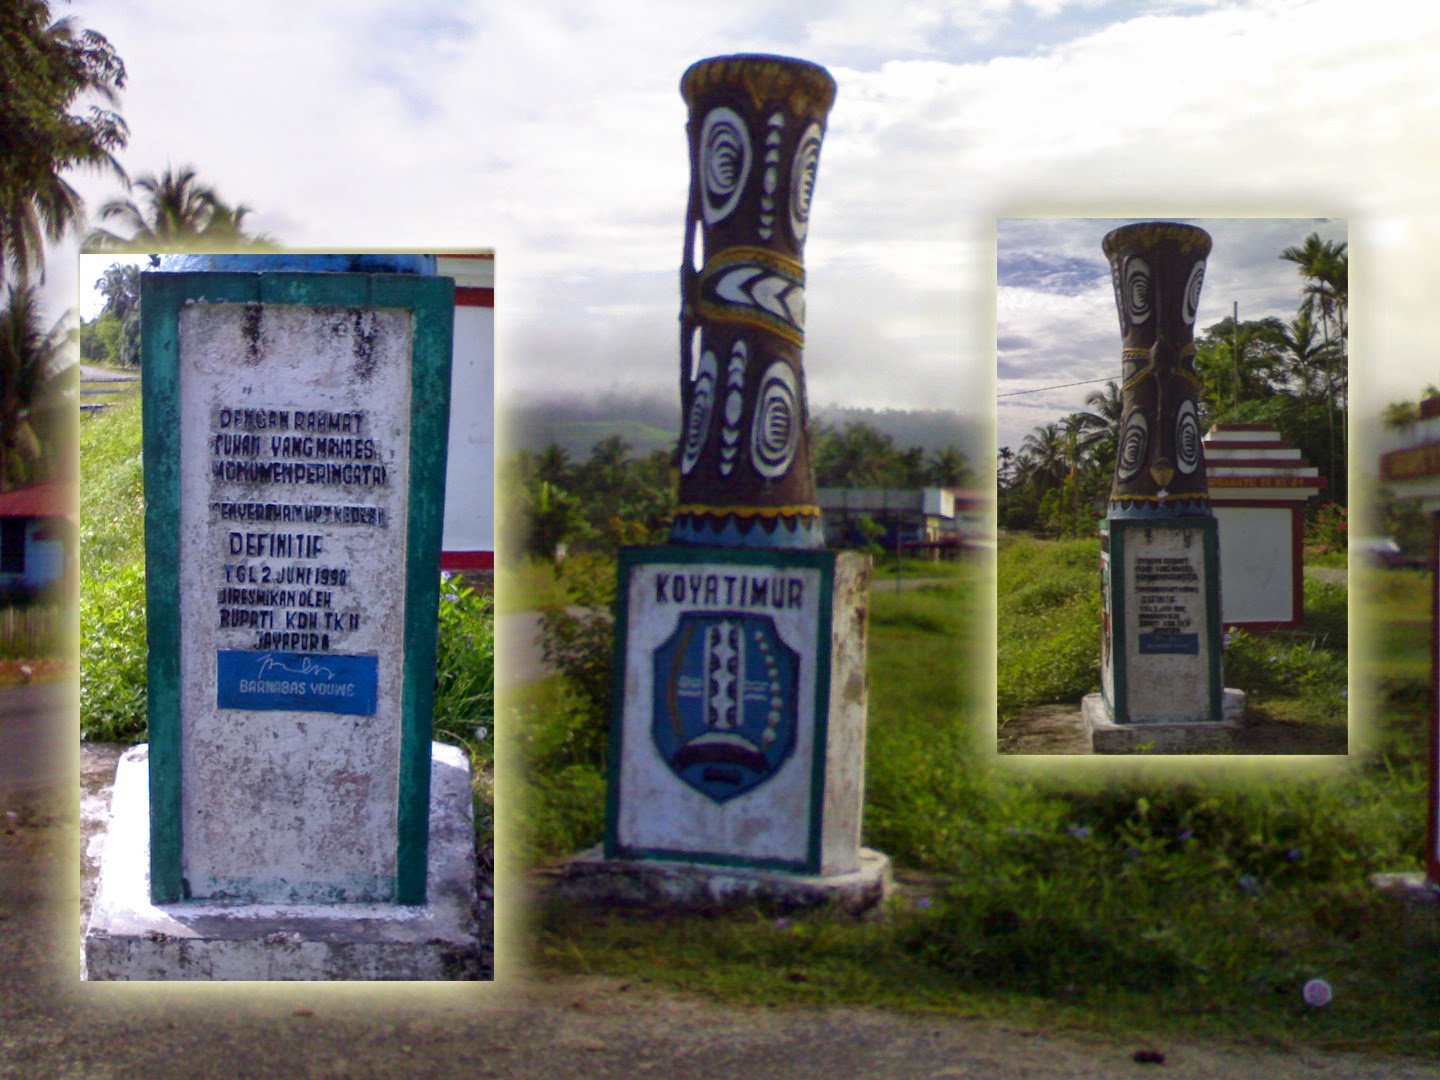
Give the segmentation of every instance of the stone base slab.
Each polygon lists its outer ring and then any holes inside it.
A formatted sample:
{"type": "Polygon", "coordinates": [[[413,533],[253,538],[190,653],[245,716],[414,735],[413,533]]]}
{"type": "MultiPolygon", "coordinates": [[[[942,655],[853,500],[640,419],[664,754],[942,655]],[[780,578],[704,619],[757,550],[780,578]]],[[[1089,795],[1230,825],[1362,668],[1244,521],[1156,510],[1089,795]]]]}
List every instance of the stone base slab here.
{"type": "Polygon", "coordinates": [[[1380,891],[1409,903],[1430,907],[1440,904],[1440,887],[1429,881],[1425,873],[1377,873],[1370,876],[1370,884],[1380,891]]]}
{"type": "Polygon", "coordinates": [[[148,745],[133,747],[119,761],[94,908],[82,947],[82,977],[91,980],[147,981],[152,980],[470,980],[493,977],[489,945],[478,941],[474,841],[469,763],[462,749],[432,742],[427,904],[420,906],[381,904],[301,905],[200,902],[154,905],[149,900],[149,835],[148,745]]]}
{"type": "Polygon", "coordinates": [[[1117,724],[1112,719],[1101,693],[1088,694],[1082,701],[1081,709],[1084,726],[1089,729],[1094,753],[1134,753],[1145,747],[1148,754],[1187,754],[1226,749],[1243,724],[1245,713],[1245,695],[1243,691],[1226,687],[1223,692],[1221,721],[1166,722],[1117,724]]]}
{"type": "Polygon", "coordinates": [[[894,889],[889,856],[868,848],[860,848],[860,868],[853,873],[822,876],[661,860],[606,860],[598,845],[545,872],[559,896],[582,903],[632,905],[679,911],[697,911],[757,902],[783,912],[825,907],[846,914],[863,915],[879,907],[894,889]]]}

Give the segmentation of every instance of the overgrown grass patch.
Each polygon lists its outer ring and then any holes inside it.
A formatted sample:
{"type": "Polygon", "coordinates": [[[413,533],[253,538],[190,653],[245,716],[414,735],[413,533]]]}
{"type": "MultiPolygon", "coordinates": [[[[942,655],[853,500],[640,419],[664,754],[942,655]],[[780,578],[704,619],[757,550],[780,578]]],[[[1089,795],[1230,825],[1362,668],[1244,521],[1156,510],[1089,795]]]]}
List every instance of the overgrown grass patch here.
{"type": "Polygon", "coordinates": [[[513,693],[509,700],[506,724],[515,752],[509,757],[516,765],[518,783],[509,789],[513,794],[507,805],[515,826],[510,835],[517,846],[515,853],[519,865],[534,865],[571,854],[599,842],[603,835],[605,790],[605,718],[597,716],[584,698],[569,686],[564,676],[553,675],[513,693]]]}
{"type": "Polygon", "coordinates": [[[81,476],[80,497],[80,703],[82,738],[98,741],[142,741],[147,737],[143,466],[141,452],[141,409],[138,395],[84,420],[80,429],[81,476]]]}
{"type": "MultiPolygon", "coordinates": [[[[1423,1054],[1440,1052],[1440,917],[1431,909],[1406,907],[1369,886],[1369,874],[1420,868],[1426,813],[1423,718],[1409,712],[1407,671],[1428,648],[1428,580],[1395,581],[1377,607],[1381,637],[1394,636],[1380,708],[1391,730],[1391,759],[1303,773],[1239,768],[1203,779],[1141,771],[1087,778],[1000,769],[974,736],[986,719],[976,711],[989,631],[979,619],[987,575],[978,571],[939,588],[897,593],[872,590],[865,842],[889,854],[909,884],[878,924],[754,909],[686,916],[547,908],[539,921],[539,957],[554,969],[624,975],[752,1003],[858,1004],[1003,1016],[1022,1022],[1152,1037],[1211,1035],[1230,1039],[1423,1054]],[[1304,1005],[1300,990],[1311,977],[1328,980],[1336,996],[1323,1010],[1304,1005]]],[[[594,720],[572,715],[559,722],[538,717],[525,766],[539,809],[551,818],[547,856],[566,854],[599,838],[603,812],[603,766],[593,759],[594,720]]],[[[1248,658],[1267,708],[1343,688],[1348,629],[1344,585],[1308,581],[1305,634],[1254,638],[1248,658]]],[[[1027,594],[1012,614],[1035,624],[1098,593],[1095,545],[1075,542],[1010,569],[1011,594],[1027,594]]],[[[565,680],[543,683],[527,701],[549,717],[565,680]]],[[[1086,648],[1098,654],[1098,612],[1086,648]]]]}
{"type": "Polygon", "coordinates": [[[1060,702],[1074,703],[1099,688],[1101,616],[1098,539],[1051,543],[1017,535],[1000,541],[997,570],[997,708],[1000,727],[1030,706],[1060,702]]]}
{"type": "MultiPolygon", "coordinates": [[[[1077,705],[1086,694],[1099,690],[1102,611],[1098,540],[1056,542],[1009,536],[1000,542],[998,568],[998,719],[1001,727],[1028,708],[1052,704],[1077,705]]],[[[1234,629],[1225,635],[1224,684],[1244,690],[1259,716],[1331,728],[1343,728],[1348,718],[1348,590],[1345,583],[1305,577],[1305,619],[1301,628],[1256,634],[1234,629]]]]}
{"type": "Polygon", "coordinates": [[[564,589],[553,562],[534,556],[525,556],[514,560],[506,559],[497,564],[495,594],[497,614],[506,615],[566,602],[564,589]]]}

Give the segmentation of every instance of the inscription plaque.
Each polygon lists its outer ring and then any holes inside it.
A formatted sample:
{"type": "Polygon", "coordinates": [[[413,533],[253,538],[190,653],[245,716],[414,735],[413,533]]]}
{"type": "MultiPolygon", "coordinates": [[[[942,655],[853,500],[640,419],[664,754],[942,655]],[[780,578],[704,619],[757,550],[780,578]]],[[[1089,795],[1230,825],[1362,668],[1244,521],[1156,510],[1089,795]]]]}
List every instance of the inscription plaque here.
{"type": "Polygon", "coordinates": [[[452,283],[445,279],[391,274],[145,274],[147,537],[151,638],[152,893],[157,902],[184,898],[319,902],[423,901],[440,514],[443,505],[452,283]]]}

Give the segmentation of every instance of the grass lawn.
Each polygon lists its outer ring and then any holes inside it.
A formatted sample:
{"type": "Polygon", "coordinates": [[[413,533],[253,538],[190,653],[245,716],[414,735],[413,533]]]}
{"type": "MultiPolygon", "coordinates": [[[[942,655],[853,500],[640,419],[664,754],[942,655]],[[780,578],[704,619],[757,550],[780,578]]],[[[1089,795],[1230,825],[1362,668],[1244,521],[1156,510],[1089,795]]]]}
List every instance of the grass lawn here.
{"type": "MultiPolygon", "coordinates": [[[[997,681],[998,719],[1002,748],[1006,743],[1006,729],[1023,711],[1051,703],[1078,707],[1081,698],[1100,689],[1101,608],[1098,540],[1048,541],[1013,535],[1000,541],[997,576],[997,681]]],[[[1224,685],[1246,691],[1250,730],[1244,737],[1251,743],[1273,742],[1291,753],[1343,753],[1349,709],[1348,589],[1345,582],[1305,575],[1305,619],[1301,629],[1255,634],[1235,630],[1225,636],[1224,685]]]]}
{"type": "MultiPolygon", "coordinates": [[[[1212,1034],[1226,1039],[1424,1054],[1440,1053],[1440,920],[1433,911],[1408,909],[1370,888],[1369,873],[1419,869],[1424,830],[1423,719],[1411,709],[1415,594],[1425,582],[1397,582],[1371,605],[1376,635],[1395,635],[1396,663],[1374,704],[1388,733],[1388,759],[1345,764],[1260,761],[1194,776],[1131,758],[1101,774],[1019,768],[998,759],[976,734],[986,731],[989,571],[974,562],[951,582],[910,592],[872,592],[865,842],[892,856],[904,884],[883,920],[865,923],[752,909],[698,916],[583,910],[552,902],[537,913],[538,958],[553,971],[608,973],[758,1004],[847,1003],[1009,1018],[1017,1022],[1143,1036],[1212,1034]],[[1336,995],[1323,1010],[1304,1005],[1300,988],[1311,978],[1326,978],[1336,995]]],[[[525,745],[525,859],[561,856],[600,838],[603,793],[602,732],[559,675],[524,694],[514,721],[525,745]]],[[[1076,588],[1050,592],[1033,572],[1023,586],[1030,619],[1079,617],[1095,587],[1094,552],[1079,546],[1062,555],[1062,579],[1076,588]]],[[[1332,672],[1295,660],[1292,670],[1329,681],[1332,672]]],[[[1333,635],[1344,618],[1333,612],[1321,621],[1333,635]]],[[[1323,652],[1346,643],[1328,640],[1313,646],[1323,652]]]]}

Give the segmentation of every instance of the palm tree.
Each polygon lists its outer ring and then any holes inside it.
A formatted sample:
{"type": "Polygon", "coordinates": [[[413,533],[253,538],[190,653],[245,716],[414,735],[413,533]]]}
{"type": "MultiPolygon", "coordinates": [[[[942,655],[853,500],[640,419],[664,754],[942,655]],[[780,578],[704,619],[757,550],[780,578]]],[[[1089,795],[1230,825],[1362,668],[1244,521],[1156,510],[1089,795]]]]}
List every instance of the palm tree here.
{"type": "Polygon", "coordinates": [[[1301,307],[1313,317],[1318,312],[1326,342],[1332,341],[1329,328],[1330,320],[1337,319],[1337,328],[1343,320],[1342,312],[1348,303],[1348,261],[1347,244],[1321,240],[1317,233],[1311,233],[1300,247],[1286,247],[1279,257],[1283,260],[1295,263],[1306,282],[1301,307]]]}
{"type": "Polygon", "coordinates": [[[1284,329],[1281,338],[1286,355],[1285,366],[1303,401],[1310,401],[1323,396],[1325,381],[1323,368],[1333,353],[1323,340],[1317,340],[1318,330],[1308,310],[1302,308],[1284,329]]]}
{"type": "Polygon", "coordinates": [[[566,450],[552,441],[546,448],[533,458],[534,474],[538,480],[562,487],[573,486],[573,468],[566,450]]]}
{"type": "Polygon", "coordinates": [[[1108,380],[1103,389],[1093,390],[1086,395],[1085,404],[1092,411],[1088,414],[1105,431],[1111,434],[1118,432],[1123,411],[1123,395],[1116,380],[1108,380]]]}
{"type": "Polygon", "coordinates": [[[168,166],[161,175],[147,174],[130,185],[145,196],[139,203],[132,199],[113,199],[100,208],[100,219],[116,222],[127,237],[105,228],[95,229],[86,240],[88,249],[151,252],[181,249],[226,249],[234,247],[271,247],[269,238],[248,236],[243,230],[243,220],[251,211],[248,206],[226,204],[212,186],[201,183],[194,168],[187,165],[177,169],[168,166]]]}
{"type": "Polygon", "coordinates": [[[1026,480],[1047,488],[1060,486],[1068,472],[1066,437],[1058,424],[1052,422],[1038,427],[1024,438],[1021,449],[1022,466],[1026,480]]]}
{"type": "Polygon", "coordinates": [[[956,446],[949,446],[932,454],[925,468],[926,479],[935,486],[944,487],[958,487],[970,482],[970,473],[968,464],[963,453],[956,446]]]}
{"type": "Polygon", "coordinates": [[[1344,397],[1347,380],[1344,371],[1335,371],[1336,366],[1343,368],[1345,357],[1345,340],[1348,335],[1346,312],[1348,305],[1348,259],[1347,244],[1321,240],[1317,233],[1311,233],[1300,247],[1287,247],[1280,255],[1281,259],[1295,263],[1306,282],[1300,308],[1313,318],[1318,312],[1326,346],[1335,343],[1341,364],[1331,366],[1326,372],[1326,378],[1329,407],[1332,411],[1338,406],[1342,417],[1341,434],[1343,448],[1347,446],[1344,397]],[[1332,338],[1330,327],[1332,318],[1336,321],[1337,335],[1332,338]]]}
{"type": "Polygon", "coordinates": [[[115,155],[127,142],[128,128],[115,111],[94,105],[83,118],[68,112],[74,100],[92,93],[108,105],[125,83],[125,67],[106,38],[90,29],[82,31],[68,18],[51,23],[48,0],[6,0],[0,7],[0,186],[0,280],[7,266],[22,280],[41,261],[44,239],[58,240],[80,219],[83,207],[79,195],[63,176],[78,167],[109,169],[124,179],[115,155]]]}
{"type": "Polygon", "coordinates": [[[1016,454],[1009,446],[1002,446],[997,450],[998,465],[997,469],[998,487],[1002,491],[1006,489],[1015,460],[1016,454]]]}
{"type": "Polygon", "coordinates": [[[1086,395],[1085,404],[1090,411],[1085,414],[1089,417],[1093,431],[1089,438],[1088,447],[1092,460],[1098,465],[1110,470],[1113,466],[1123,410],[1123,394],[1116,380],[1108,380],[1103,389],[1092,390],[1086,395]]]}
{"type": "Polygon", "coordinates": [[[41,454],[40,444],[28,421],[30,411],[43,387],[53,376],[67,336],[64,318],[48,329],[42,329],[38,285],[25,284],[10,286],[7,305],[0,312],[0,491],[27,479],[24,459],[33,460],[41,454]]]}

